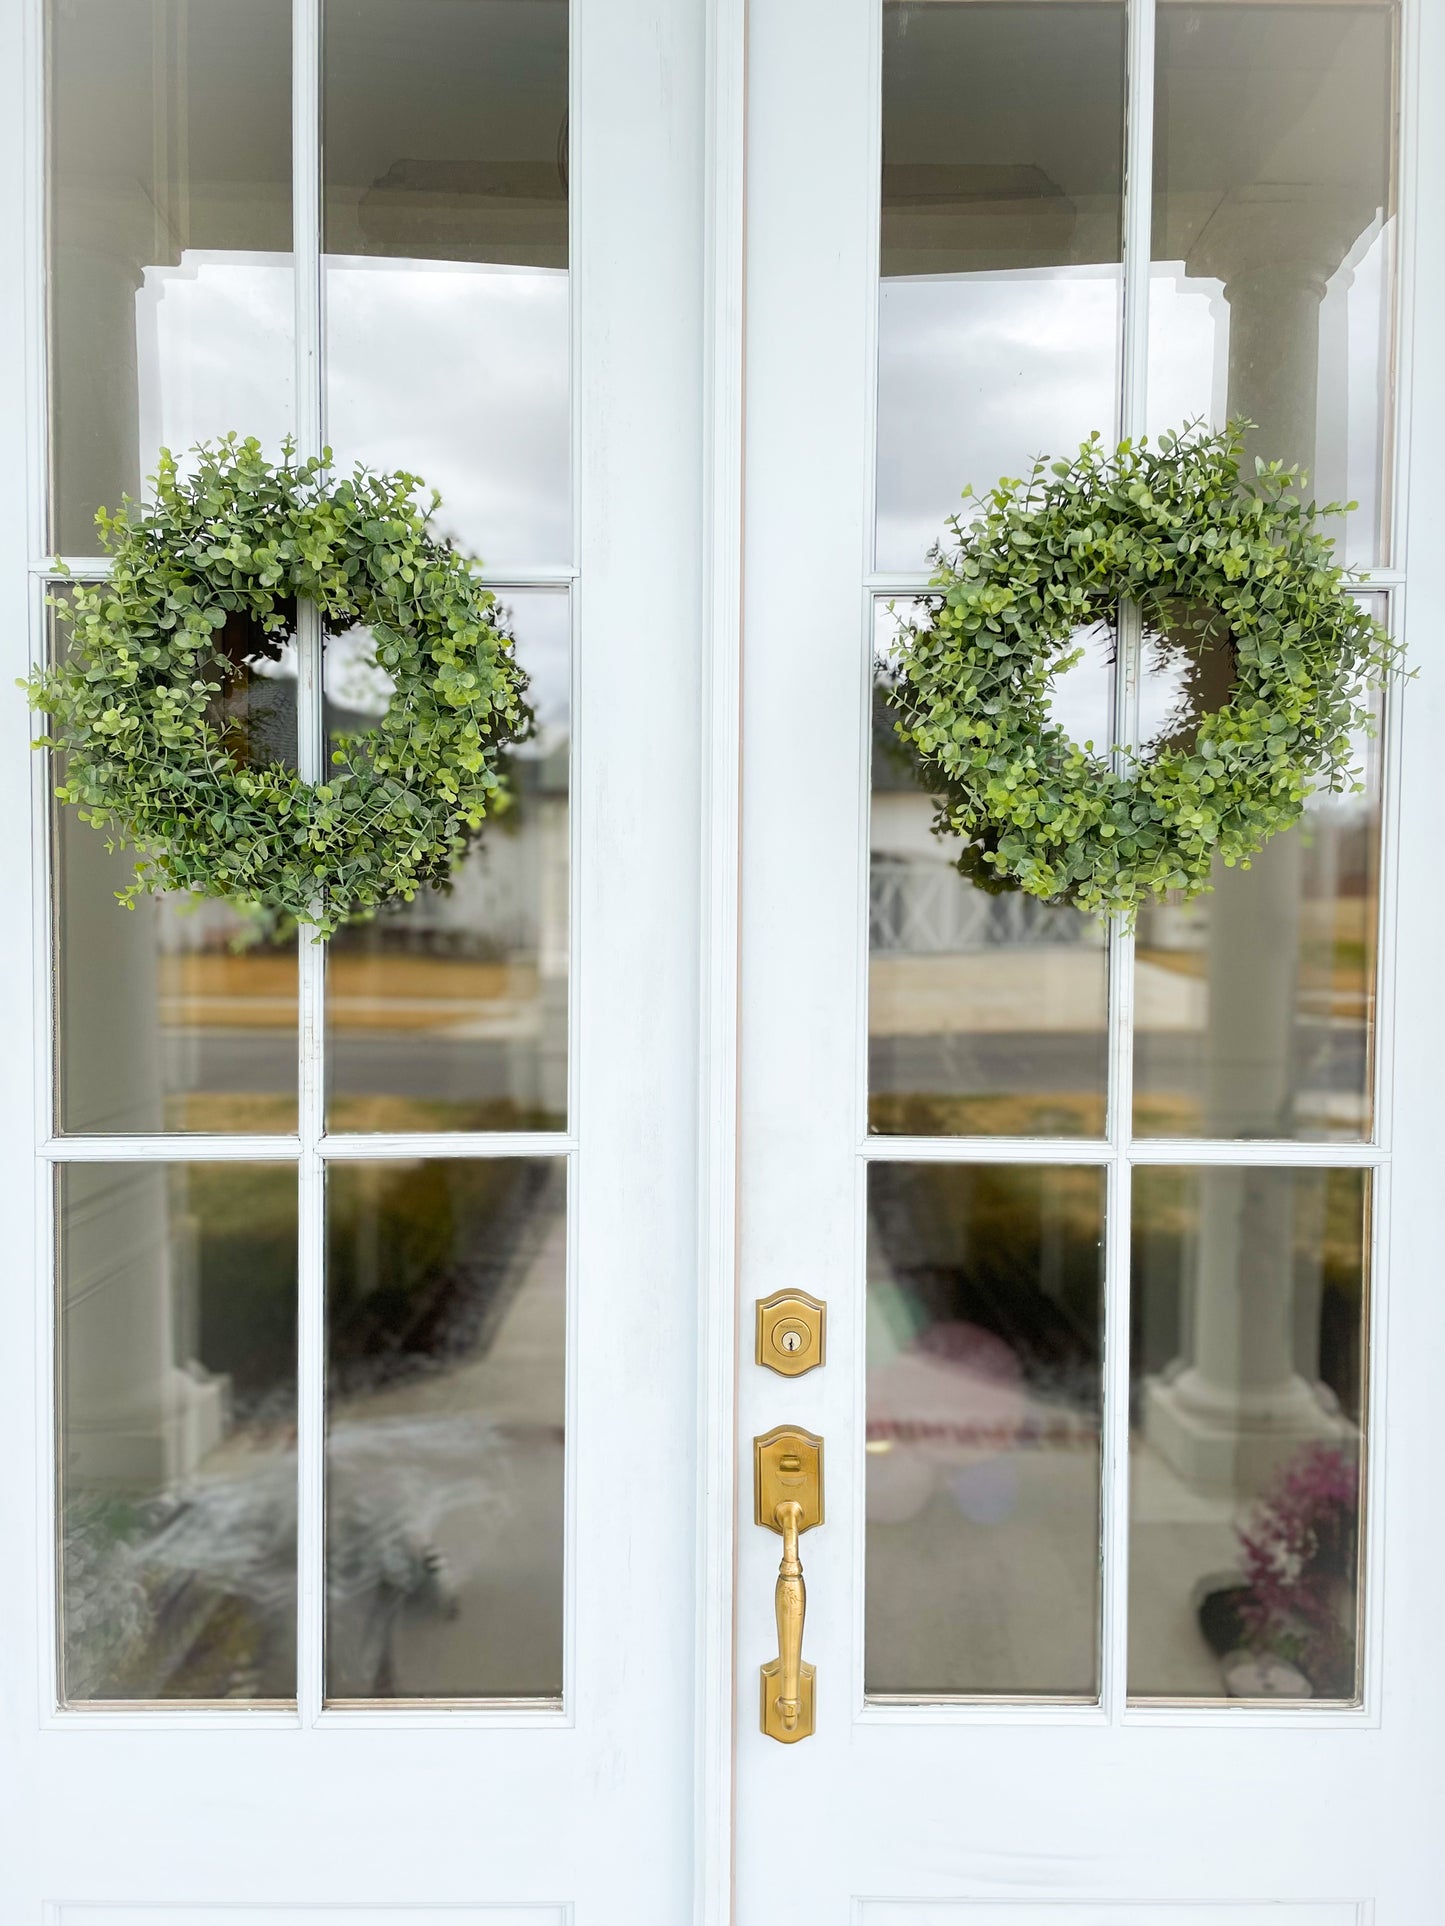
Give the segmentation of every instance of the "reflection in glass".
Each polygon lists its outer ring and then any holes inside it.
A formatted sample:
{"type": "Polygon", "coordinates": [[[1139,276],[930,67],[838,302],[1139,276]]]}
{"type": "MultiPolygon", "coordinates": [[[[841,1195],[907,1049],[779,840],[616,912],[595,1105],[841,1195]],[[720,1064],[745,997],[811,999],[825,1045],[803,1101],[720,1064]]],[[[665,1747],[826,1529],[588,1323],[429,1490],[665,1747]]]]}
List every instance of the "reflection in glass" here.
{"type": "MultiPolygon", "coordinates": [[[[957,871],[960,843],[932,833],[936,807],[895,727],[895,712],[887,700],[890,655],[897,629],[922,604],[876,605],[870,854],[869,1121],[872,1132],[910,1135],[1103,1135],[1107,1078],[1107,956],[1105,928],[1099,919],[1010,890],[986,889],[957,871]]],[[[1083,657],[1053,685],[1051,714],[1075,739],[1105,748],[1111,739],[1113,631],[1102,623],[1074,638],[1083,657]]]]}
{"type": "MultiPolygon", "coordinates": [[[[526,673],[537,730],[509,757],[512,805],[489,822],[447,891],[435,890],[341,931],[328,946],[329,1127],[348,1131],[549,1129],[566,1127],[567,1076],[569,664],[568,600],[565,592],[507,592],[503,604],[526,673]]],[[[361,631],[353,631],[325,643],[325,684],[329,727],[357,733],[384,710],[390,693],[361,631]]]]}
{"type": "Polygon", "coordinates": [[[1353,1699],[1356,1695],[1366,1324],[1365,1262],[1367,1177],[1361,1170],[1206,1169],[1140,1168],[1134,1174],[1129,1690],[1137,1698],[1353,1699]]]}
{"type": "Polygon", "coordinates": [[[1094,1697],[1098,1688],[1103,1172],[1089,1167],[874,1163],[869,1170],[867,1449],[866,1689],[872,1695],[1094,1697]]]}
{"type": "MultiPolygon", "coordinates": [[[[1138,1136],[1364,1140],[1371,1135],[1381,814],[1381,741],[1366,737],[1357,744],[1363,794],[1313,795],[1302,824],[1273,838],[1246,868],[1216,865],[1212,891],[1187,904],[1170,900],[1144,908],[1138,920],[1135,974],[1134,1127],[1138,1136]]],[[[1144,653],[1144,706],[1162,716],[1165,735],[1192,732],[1196,717],[1228,701],[1233,656],[1227,637],[1215,636],[1191,655],[1174,636],[1144,653]]],[[[1384,597],[1371,597],[1379,618],[1385,619],[1384,597]]]]}
{"type": "Polygon", "coordinates": [[[292,1168],[239,1164],[101,1164],[65,1166],[60,1172],[60,1426],[63,1697],[67,1700],[287,1700],[295,1693],[296,1507],[296,1177],[292,1168]]]}
{"type": "Polygon", "coordinates": [[[1367,565],[1384,557],[1387,514],[1384,486],[1391,385],[1396,8],[1387,1],[1306,6],[1215,3],[1161,5],[1157,23],[1154,189],[1148,420],[1156,432],[1202,417],[1216,423],[1241,415],[1257,424],[1254,451],[1306,467],[1320,500],[1357,500],[1343,543],[1348,560],[1367,565]]]}
{"type": "Polygon", "coordinates": [[[491,566],[564,562],[570,554],[568,224],[568,12],[549,0],[329,0],[324,13],[327,433],[340,461],[416,471],[444,495],[439,526],[491,566]]]}
{"type": "Polygon", "coordinates": [[[561,1160],[502,1158],[330,1165],[328,1177],[327,1691],[332,1700],[556,1698],[562,1690],[563,1538],[566,1306],[566,1164],[561,1160]]]}
{"type": "MultiPolygon", "coordinates": [[[[74,807],[55,806],[53,837],[59,1128],[67,1133],[288,1132],[297,1128],[297,940],[227,902],[178,895],[142,896],[129,911],[115,900],[134,875],[134,852],[106,849],[109,836],[81,821],[74,807]]],[[[231,668],[211,713],[234,759],[296,763],[295,646],[233,629],[235,618],[217,641],[231,668]]],[[[52,651],[63,646],[65,634],[52,625],[52,651]]]]}
{"type": "Polygon", "coordinates": [[[258,436],[272,453],[292,426],[293,350],[291,239],[291,9],[279,0],[50,0],[47,10],[50,84],[51,236],[52,548],[77,556],[99,552],[93,515],[101,504],[115,511],[124,492],[137,498],[162,443],[178,450],[231,429],[258,436]]]}
{"type": "Polygon", "coordinates": [[[981,4],[940,5],[934,0],[884,0],[881,286],[879,320],[876,558],[878,569],[919,569],[970,482],[981,494],[1001,475],[1022,475],[1035,455],[1068,452],[1095,429],[1109,437],[1116,425],[1120,331],[1125,65],[1124,6],[1048,0],[982,0],[981,4]]]}

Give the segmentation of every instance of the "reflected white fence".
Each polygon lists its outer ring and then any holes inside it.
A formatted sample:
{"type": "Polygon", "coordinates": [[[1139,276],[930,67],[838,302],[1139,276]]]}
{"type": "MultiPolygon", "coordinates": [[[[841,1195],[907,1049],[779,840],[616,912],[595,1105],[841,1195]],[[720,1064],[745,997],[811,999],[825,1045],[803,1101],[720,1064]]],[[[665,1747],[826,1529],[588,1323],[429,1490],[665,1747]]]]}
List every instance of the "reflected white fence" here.
{"type": "Polygon", "coordinates": [[[870,874],[870,948],[874,955],[934,955],[963,953],[999,947],[1074,946],[1096,944],[1102,937],[1096,919],[1065,911],[1017,891],[993,895],[969,883],[955,868],[940,861],[874,853],[870,874]]]}

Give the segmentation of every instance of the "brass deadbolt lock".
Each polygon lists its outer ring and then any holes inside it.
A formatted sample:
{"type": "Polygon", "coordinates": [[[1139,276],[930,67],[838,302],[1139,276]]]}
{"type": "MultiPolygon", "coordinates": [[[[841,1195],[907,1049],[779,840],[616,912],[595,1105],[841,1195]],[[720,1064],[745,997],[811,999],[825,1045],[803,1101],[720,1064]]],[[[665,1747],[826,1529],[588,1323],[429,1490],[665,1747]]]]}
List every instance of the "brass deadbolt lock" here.
{"type": "Polygon", "coordinates": [[[786,1289],[756,1303],[756,1362],[786,1376],[796,1377],[825,1363],[826,1305],[804,1292],[786,1289]]]}

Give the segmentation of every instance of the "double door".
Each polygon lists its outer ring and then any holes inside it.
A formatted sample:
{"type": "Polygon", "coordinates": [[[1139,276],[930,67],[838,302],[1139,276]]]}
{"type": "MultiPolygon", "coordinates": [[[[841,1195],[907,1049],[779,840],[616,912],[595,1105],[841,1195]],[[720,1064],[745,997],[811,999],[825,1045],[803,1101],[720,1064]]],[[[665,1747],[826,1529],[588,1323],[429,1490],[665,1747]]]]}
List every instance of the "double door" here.
{"type": "MultiPolygon", "coordinates": [[[[57,554],[94,576],[93,509],[139,489],[156,450],[234,429],[423,474],[510,613],[539,719],[512,772],[517,805],[443,896],[332,940],[112,902],[126,860],[52,809],[18,695],[5,725],[10,1290],[0,1420],[7,1585],[5,1915],[32,1926],[606,1926],[694,1918],[703,1926],[1418,1926],[1440,1887],[1435,1381],[1445,1349],[1430,1203],[1440,1149],[1431,732],[1442,722],[1438,613],[1406,572],[1435,516],[1439,374],[1410,348],[1445,289],[1437,136],[1415,110],[1445,52],[1428,7],[1040,0],[563,5],[556,0],[10,0],[4,8],[6,191],[4,588],[16,673],[51,645],[57,554]],[[1360,782],[1196,905],[1160,904],[1131,932],[964,881],[890,732],[887,659],[961,493],[1077,443],[1234,415],[1353,508],[1341,539],[1418,671],[1360,746],[1360,782]]],[[[247,675],[244,746],[319,768],[327,726],[358,727],[386,701],[361,648],[299,627],[291,655],[247,675]]],[[[1078,736],[1146,742],[1187,723],[1188,669],[1122,612],[1100,622],[1054,700],[1078,736]]]]}

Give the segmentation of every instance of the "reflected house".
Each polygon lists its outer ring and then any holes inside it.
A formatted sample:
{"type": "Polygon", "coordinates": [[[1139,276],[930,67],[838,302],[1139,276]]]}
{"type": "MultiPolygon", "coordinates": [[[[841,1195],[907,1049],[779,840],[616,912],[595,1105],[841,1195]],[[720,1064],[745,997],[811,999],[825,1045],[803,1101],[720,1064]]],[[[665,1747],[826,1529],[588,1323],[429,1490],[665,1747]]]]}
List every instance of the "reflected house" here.
{"type": "Polygon", "coordinates": [[[294,1691],[296,1211],[294,1180],[284,1166],[111,1163],[67,1168],[61,1180],[61,1559],[66,1598],[63,1690],[72,1699],[285,1699],[294,1691]]]}
{"type": "MultiPolygon", "coordinates": [[[[447,889],[432,889],[340,933],[329,946],[329,1083],[333,1127],[485,1126],[487,1120],[566,1118],[567,935],[569,914],[568,739],[555,659],[566,674],[565,605],[540,611],[531,630],[526,619],[542,598],[518,596],[524,665],[535,630],[548,721],[509,758],[510,806],[491,819],[447,889]]],[[[294,1113],[295,1013],[295,938],[284,931],[269,937],[222,901],[143,900],[128,918],[89,879],[97,866],[123,882],[128,871],[83,825],[61,819],[65,861],[80,870],[67,894],[73,1009],[107,1020],[127,979],[116,967],[120,948],[135,953],[137,1016],[118,1081],[130,1116],[162,1113],[183,1127],[288,1127],[294,1113]],[[93,993],[90,980],[102,959],[107,973],[103,1000],[93,993]],[[135,1074],[140,1053],[146,1058],[146,1079],[135,1074]]],[[[259,666],[232,697],[232,734],[245,737],[245,753],[290,757],[294,736],[294,660],[259,666]]],[[[68,1056],[71,1113],[99,1125],[105,1098],[96,1084],[116,1046],[68,1056]]],[[[327,731],[366,733],[377,713],[327,698],[327,731]]]]}
{"type": "Polygon", "coordinates": [[[1106,1062],[1107,967],[1104,929],[1097,920],[1010,890],[992,893],[958,874],[958,842],[934,834],[935,802],[923,790],[897,738],[881,679],[875,697],[870,831],[869,968],[870,1126],[888,1133],[1026,1134],[1031,1131],[1080,1135],[1102,1131],[1106,1062]]]}
{"type": "Polygon", "coordinates": [[[509,757],[510,806],[489,822],[446,889],[432,889],[336,936],[329,953],[329,1113],[334,1128],[557,1128],[566,1122],[569,892],[568,736],[554,726],[509,757]]]}
{"type": "MultiPolygon", "coordinates": [[[[982,487],[1114,421],[1122,206],[1117,107],[1123,8],[885,6],[877,567],[917,571],[965,479],[982,487]],[[1040,13],[1048,15],[1051,59],[1034,61],[1040,13]]],[[[1343,542],[1350,559],[1377,561],[1387,526],[1394,10],[1375,3],[1308,8],[1170,4],[1158,8],[1149,394],[1152,426],[1248,417],[1252,449],[1310,472],[1320,499],[1357,497],[1343,542]]],[[[1364,1202],[1357,1175],[1208,1167],[1172,1202],[1145,1172],[1136,1187],[1131,1690],[1145,1696],[1220,1696],[1230,1653],[1210,1650],[1196,1617],[1208,1589],[1237,1581],[1256,1509],[1318,1448],[1359,1459],[1363,1416],[1364,1202]]],[[[1361,743],[1362,797],[1315,797],[1304,826],[1271,842],[1248,870],[1219,871],[1210,896],[1141,914],[1135,972],[1133,1134],[1151,1138],[1366,1140],[1370,1134],[1380,819],[1378,754],[1361,743]]],[[[947,869],[950,851],[931,837],[932,807],[874,730],[872,818],[870,1091],[872,1128],[924,1135],[1102,1131],[1104,983],[1086,939],[1054,910],[976,890],[947,869]]],[[[1226,699],[1227,638],[1196,677],[1196,710],[1226,699]]],[[[897,1365],[870,1386],[870,1415],[897,1424],[897,1365]]],[[[1291,1668],[1284,1685],[1248,1675],[1252,1693],[1321,1689],[1291,1668]]],[[[1168,666],[1168,646],[1145,658],[1144,704],[1168,666]]]]}
{"type": "Polygon", "coordinates": [[[870,1166],[867,1313],[867,1572],[866,1681],[870,1694],[986,1696],[1026,1690],[1087,1700],[1096,1691],[1100,1520],[1100,1384],[1104,1185],[1101,1171],[1080,1166],[889,1162],[870,1166]]]}
{"type": "MultiPolygon", "coordinates": [[[[66,1166],[61,1196],[64,1674],[69,1699],[290,1700],[295,1697],[297,1180],[294,1163],[186,1162],[183,1135],[167,1163],[66,1166]]],[[[566,1160],[453,1158],[436,1165],[357,1163],[330,1178],[329,1307],[364,1299],[349,1323],[332,1322],[331,1694],[556,1697],[561,1687],[561,1541],[566,1279],[566,1160]]],[[[327,417],[338,462],[417,470],[449,498],[438,526],[490,563],[554,568],[570,554],[566,6],[385,7],[333,0],[327,5],[325,236],[327,417]],[[510,72],[505,111],[477,114],[477,72],[510,72]]],[[[52,10],[51,327],[52,547],[74,558],[95,555],[94,509],[140,496],[156,453],[236,430],[275,454],[296,425],[289,0],[116,0],[52,10]]],[[[334,1130],[562,1129],[568,1117],[570,614],[566,590],[507,593],[538,728],[511,756],[512,807],[489,824],[453,882],[336,939],[327,958],[328,1125],[334,1130]]],[[[298,1130],[298,940],[221,903],[145,898],[127,915],[114,903],[131,865],[69,811],[55,813],[59,1128],[68,1133],[292,1135],[298,1130]]],[[[217,719],[233,755],[297,762],[294,654],[240,649],[217,719]]],[[[327,727],[365,731],[378,712],[376,687],[333,691],[327,662],[327,727]]]]}
{"type": "MultiPolygon", "coordinates": [[[[566,1183],[553,1159],[357,1163],[331,1176],[332,1690],[335,1697],[559,1691],[566,1183]]],[[[417,468],[448,497],[442,523],[501,572],[571,555],[566,7],[429,9],[424,35],[359,0],[335,0],[326,70],[325,297],[328,426],[341,460],[417,468]],[[510,117],[475,113],[477,64],[510,63],[519,78],[510,117]]],[[[981,1166],[987,1178],[923,1160],[872,1170],[869,1266],[869,1690],[1089,1697],[1097,1687],[1102,1189],[1097,1170],[981,1166]]],[[[295,1176],[231,1162],[225,1183],[181,1163],[69,1170],[64,1222],[67,1688],[73,1696],[289,1697],[295,1521],[295,1176]]],[[[1123,207],[1123,7],[1045,7],[1052,58],[1040,64],[1036,5],[885,6],[876,566],[914,578],[966,479],[983,486],[1118,420],[1123,207]]],[[[239,427],[276,447],[295,421],[287,6],[199,4],[85,11],[86,48],[58,13],[59,58],[80,77],[56,96],[53,345],[57,546],[88,555],[96,502],[139,493],[153,450],[239,427]]],[[[1350,552],[1375,560],[1386,523],[1392,11],[1366,5],[1159,7],[1150,385],[1158,426],[1247,414],[1260,452],[1319,471],[1322,492],[1359,495],[1350,552]]],[[[1363,1453],[1367,1190],[1357,1173],[1214,1166],[1135,1179],[1131,1687],[1142,1696],[1217,1696],[1226,1672],[1200,1632],[1200,1598],[1239,1583],[1251,1519],[1320,1446],[1352,1473],[1363,1453]]],[[[540,728],[511,758],[514,797],[443,889],[341,932],[327,950],[326,1126],[333,1131],[559,1130],[568,1124],[570,614],[565,590],[508,592],[540,728]]],[[[1198,901],[1141,915],[1134,978],[1132,1134],[1159,1139],[1362,1143],[1370,1131],[1380,817],[1378,759],[1364,748],[1365,795],[1318,799],[1309,820],[1198,901]]],[[[874,713],[869,910],[869,1129],[916,1138],[1103,1137],[1110,1067],[1108,944],[1097,920],[963,878],[880,702],[874,713]]],[[[56,826],[61,1125],[71,1133],[296,1131],[297,943],[218,904],[113,906],[128,865],[69,815],[56,826]]],[[[295,663],[256,661],[228,699],[234,752],[295,759],[295,663]]],[[[1108,741],[1111,698],[1096,650],[1068,726],[1108,741]]],[[[380,703],[330,687],[327,729],[365,732],[380,703]]],[[[1197,677],[1211,702],[1228,686],[1227,640],[1197,677]]]]}
{"type": "MultiPolygon", "coordinates": [[[[1356,266],[1391,214],[1389,115],[1393,45],[1389,10],[1366,7],[1313,10],[1303,34],[1287,11],[1207,8],[1187,39],[1179,10],[1161,10],[1160,170],[1154,254],[1181,261],[1188,280],[1218,284],[1227,308],[1226,412],[1255,422],[1254,448],[1317,473],[1325,490],[1383,471],[1384,407],[1360,415],[1351,405],[1349,348],[1322,381],[1328,295],[1347,295],[1356,266]]],[[[1173,1363],[1144,1383],[1136,1477],[1146,1478],[1151,1453],[1178,1485],[1177,1517],[1210,1500],[1248,1506],[1316,1441],[1357,1451],[1361,1366],[1325,1372],[1320,1353],[1321,1268],[1327,1248],[1318,1178],[1241,1167],[1201,1172],[1193,1259],[1173,1363]]],[[[1206,905],[1207,1002],[1204,1074],[1196,1091],[1204,1133],[1217,1137],[1364,1136],[1370,1131],[1368,1041],[1373,1000],[1374,852],[1366,862],[1331,861],[1328,811],[1315,813],[1315,861],[1300,830],[1275,839],[1248,870],[1222,872],[1206,905]],[[1342,1028],[1358,1047],[1344,1071],[1329,1063],[1328,1036],[1342,1028]],[[1308,948],[1322,938],[1328,960],[1323,1017],[1308,948]],[[1314,1099],[1322,1061],[1333,1105],[1314,1099]],[[1361,1006],[1340,1012],[1334,998],[1337,986],[1361,1006]],[[1340,971],[1338,954],[1358,944],[1358,961],[1340,971]],[[1366,910],[1351,931],[1350,901],[1366,910]],[[1362,901],[1348,885],[1369,880],[1362,901]]],[[[1354,1274],[1358,1293],[1364,1222],[1356,1209],[1354,1274]]],[[[1139,1572],[1134,1591],[1145,1624],[1149,1573],[1139,1572]]],[[[1155,1574],[1155,1585],[1175,1589],[1180,1574],[1172,1563],[1155,1574]]],[[[1135,1689],[1168,1690],[1165,1671],[1135,1689]]],[[[1376,530],[1367,527],[1365,557],[1373,559],[1376,530]]],[[[1378,805],[1368,811],[1377,840],[1378,805]]]]}

